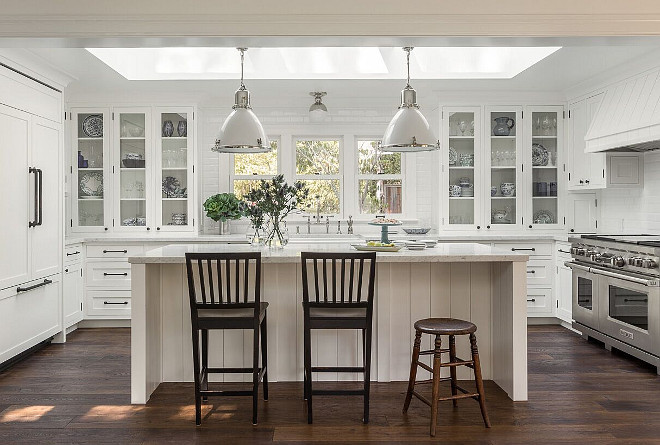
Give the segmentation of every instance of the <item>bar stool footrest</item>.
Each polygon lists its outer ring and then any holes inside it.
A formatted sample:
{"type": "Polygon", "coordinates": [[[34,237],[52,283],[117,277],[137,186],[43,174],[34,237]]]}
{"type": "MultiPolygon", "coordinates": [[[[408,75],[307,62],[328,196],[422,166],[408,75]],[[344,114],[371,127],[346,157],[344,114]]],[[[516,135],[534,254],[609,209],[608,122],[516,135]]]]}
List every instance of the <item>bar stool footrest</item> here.
{"type": "MultiPolygon", "coordinates": [[[[435,350],[427,350],[423,351],[420,351],[419,355],[433,355],[435,352],[435,350]]],[[[440,349],[440,352],[443,353],[448,353],[451,351],[448,349],[440,349]]]]}
{"type": "Polygon", "coordinates": [[[460,399],[473,398],[478,401],[479,395],[478,393],[467,393],[465,394],[461,394],[453,396],[441,397],[437,399],[437,401],[441,401],[456,400],[460,399]]]}
{"type": "Polygon", "coordinates": [[[311,370],[313,372],[364,372],[366,368],[362,367],[312,367],[311,370]]]}
{"type": "Polygon", "coordinates": [[[330,390],[312,389],[312,395],[350,395],[361,396],[365,395],[365,390],[330,390]]]}

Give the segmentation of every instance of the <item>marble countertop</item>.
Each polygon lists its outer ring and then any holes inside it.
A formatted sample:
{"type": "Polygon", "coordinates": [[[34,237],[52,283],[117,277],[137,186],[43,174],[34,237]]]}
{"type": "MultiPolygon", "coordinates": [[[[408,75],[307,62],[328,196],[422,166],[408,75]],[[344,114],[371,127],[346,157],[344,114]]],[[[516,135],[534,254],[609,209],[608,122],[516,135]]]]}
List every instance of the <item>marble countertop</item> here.
{"type": "MultiPolygon", "coordinates": [[[[145,254],[129,257],[129,263],[138,264],[162,263],[160,264],[185,263],[185,252],[206,252],[210,253],[235,252],[262,252],[262,263],[299,263],[301,251],[327,252],[357,252],[348,243],[291,243],[282,249],[270,249],[258,246],[237,244],[175,244],[149,250],[145,254]]],[[[526,262],[529,257],[525,254],[521,254],[502,249],[475,243],[440,243],[435,247],[418,251],[409,250],[405,248],[397,252],[381,252],[377,253],[379,262],[511,262],[526,262]]]]}
{"type": "MultiPolygon", "coordinates": [[[[150,236],[146,235],[113,235],[109,236],[95,235],[84,235],[68,237],[65,240],[65,245],[80,243],[125,243],[129,242],[140,243],[230,243],[247,242],[245,234],[223,235],[183,234],[155,234],[150,236]]],[[[493,242],[504,241],[567,241],[568,235],[559,233],[555,234],[541,234],[489,233],[479,234],[445,233],[440,234],[434,233],[422,235],[390,234],[390,240],[409,240],[432,239],[444,242],[493,242]]],[[[292,242],[299,243],[304,243],[306,239],[312,238],[319,239],[327,239],[326,243],[339,241],[352,242],[365,239],[379,239],[379,234],[353,235],[313,234],[311,235],[291,235],[292,242]]]]}

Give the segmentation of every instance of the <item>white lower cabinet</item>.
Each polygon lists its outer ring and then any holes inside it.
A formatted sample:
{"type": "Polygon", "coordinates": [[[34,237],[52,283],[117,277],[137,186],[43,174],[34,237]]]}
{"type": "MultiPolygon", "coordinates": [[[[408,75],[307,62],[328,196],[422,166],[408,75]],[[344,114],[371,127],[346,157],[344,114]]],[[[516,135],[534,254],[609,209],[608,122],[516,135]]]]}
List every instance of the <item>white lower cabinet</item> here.
{"type": "Polygon", "coordinates": [[[131,313],[131,266],[128,262],[128,257],[141,254],[145,249],[144,244],[128,243],[107,243],[103,244],[90,244],[86,246],[87,261],[85,267],[85,319],[130,319],[131,313]]]}
{"type": "Polygon", "coordinates": [[[572,319],[572,270],[568,267],[564,263],[571,260],[570,249],[570,243],[564,242],[556,242],[556,249],[557,253],[556,260],[556,275],[555,284],[556,310],[557,318],[567,323],[571,323],[572,319]]]}
{"type": "Polygon", "coordinates": [[[16,287],[8,288],[0,291],[0,364],[60,332],[62,328],[61,324],[60,287],[62,283],[60,273],[44,278],[28,282],[16,287]]]}
{"type": "Polygon", "coordinates": [[[554,280],[553,268],[554,264],[553,257],[553,251],[554,241],[547,241],[543,242],[537,241],[512,241],[510,242],[494,242],[493,246],[509,251],[527,254],[529,258],[527,265],[527,280],[528,292],[527,301],[528,317],[555,317],[553,294],[554,280]]]}
{"type": "Polygon", "coordinates": [[[70,265],[65,266],[63,278],[63,299],[64,329],[65,329],[79,322],[83,319],[83,306],[84,284],[82,262],[78,262],[70,265]]]}
{"type": "Polygon", "coordinates": [[[542,287],[544,288],[528,287],[527,294],[527,307],[528,315],[547,316],[553,316],[552,303],[553,300],[552,295],[552,288],[542,287]]]}
{"type": "Polygon", "coordinates": [[[87,314],[95,318],[110,318],[114,319],[121,318],[130,318],[131,310],[131,290],[87,290],[87,314]]]}

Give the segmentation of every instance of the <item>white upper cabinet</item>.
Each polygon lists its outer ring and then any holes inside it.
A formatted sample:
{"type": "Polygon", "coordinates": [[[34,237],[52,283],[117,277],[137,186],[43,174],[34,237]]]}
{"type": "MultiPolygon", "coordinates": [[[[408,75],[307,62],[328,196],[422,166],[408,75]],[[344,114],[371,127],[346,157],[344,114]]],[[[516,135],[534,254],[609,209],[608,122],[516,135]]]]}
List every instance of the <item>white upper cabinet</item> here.
{"type": "Polygon", "coordinates": [[[443,152],[445,169],[446,170],[442,203],[445,217],[444,224],[446,228],[469,230],[481,228],[482,220],[481,213],[483,206],[483,187],[482,183],[483,153],[481,149],[481,107],[444,107],[443,112],[443,146],[450,147],[443,152]]]}
{"type": "Polygon", "coordinates": [[[194,224],[194,182],[193,107],[131,107],[127,108],[81,108],[72,110],[72,188],[70,225],[73,232],[135,232],[152,233],[162,231],[192,231],[194,224]]]}
{"type": "Polygon", "coordinates": [[[586,193],[572,193],[567,195],[567,227],[570,233],[582,234],[583,233],[595,233],[598,227],[597,204],[596,192],[588,192],[586,193]]]}
{"type": "Polygon", "coordinates": [[[603,98],[603,93],[569,104],[568,134],[569,139],[568,152],[568,190],[598,189],[606,187],[606,155],[602,153],[585,153],[585,136],[603,98]]]}

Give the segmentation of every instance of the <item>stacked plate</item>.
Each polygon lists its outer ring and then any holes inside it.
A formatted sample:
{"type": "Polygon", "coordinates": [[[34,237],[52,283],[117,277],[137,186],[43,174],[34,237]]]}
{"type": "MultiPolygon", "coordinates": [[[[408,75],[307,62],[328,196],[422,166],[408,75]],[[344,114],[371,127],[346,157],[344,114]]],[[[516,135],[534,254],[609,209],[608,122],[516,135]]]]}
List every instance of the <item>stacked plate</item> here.
{"type": "Polygon", "coordinates": [[[425,249],[427,245],[423,242],[411,241],[406,242],[406,244],[407,250],[423,250],[425,249]]]}

